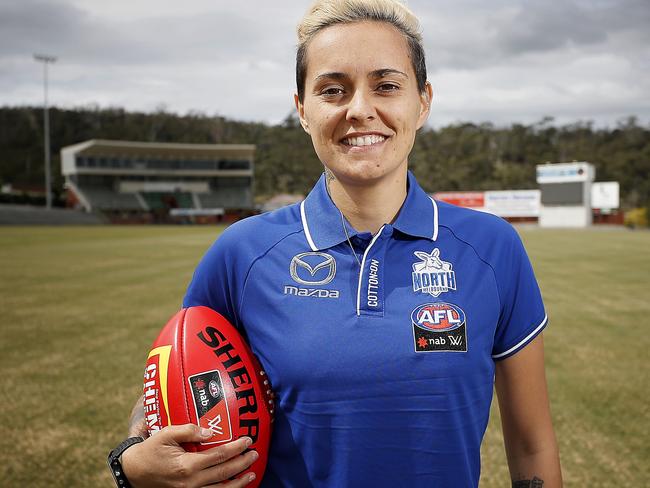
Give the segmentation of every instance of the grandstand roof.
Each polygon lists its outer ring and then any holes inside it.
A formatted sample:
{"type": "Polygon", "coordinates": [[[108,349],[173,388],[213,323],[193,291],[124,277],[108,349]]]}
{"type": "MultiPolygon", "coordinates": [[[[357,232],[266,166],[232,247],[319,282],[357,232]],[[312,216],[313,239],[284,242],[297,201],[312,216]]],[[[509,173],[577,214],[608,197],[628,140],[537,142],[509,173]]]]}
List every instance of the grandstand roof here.
{"type": "Polygon", "coordinates": [[[65,147],[61,149],[75,154],[94,155],[144,155],[163,154],[167,156],[177,155],[185,157],[204,157],[208,154],[213,154],[222,157],[252,157],[255,151],[255,145],[247,144],[204,144],[182,143],[170,143],[127,141],[93,139],[65,147]]]}

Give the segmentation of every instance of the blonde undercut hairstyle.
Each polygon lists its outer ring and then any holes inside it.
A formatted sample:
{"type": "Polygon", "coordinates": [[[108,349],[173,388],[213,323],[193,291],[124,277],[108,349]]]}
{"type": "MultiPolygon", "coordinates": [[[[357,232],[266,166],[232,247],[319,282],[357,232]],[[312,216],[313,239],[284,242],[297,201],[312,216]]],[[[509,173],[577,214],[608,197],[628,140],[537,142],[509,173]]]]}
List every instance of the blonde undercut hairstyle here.
{"type": "Polygon", "coordinates": [[[314,36],[323,29],[336,24],[346,24],[365,21],[385,22],[395,27],[404,35],[408,45],[410,58],[415,72],[417,85],[420,92],[424,92],[427,80],[425,57],[419,23],[415,15],[400,0],[317,0],[307,12],[297,27],[298,43],[296,59],[296,80],[298,97],[300,101],[304,101],[305,80],[307,68],[307,50],[309,43],[314,36]]]}

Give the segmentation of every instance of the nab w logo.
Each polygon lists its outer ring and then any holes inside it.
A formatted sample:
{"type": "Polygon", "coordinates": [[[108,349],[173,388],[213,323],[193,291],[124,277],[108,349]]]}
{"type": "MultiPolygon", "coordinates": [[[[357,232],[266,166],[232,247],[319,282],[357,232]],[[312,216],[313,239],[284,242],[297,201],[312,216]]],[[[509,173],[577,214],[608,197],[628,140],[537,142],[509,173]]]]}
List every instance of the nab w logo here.
{"type": "Polygon", "coordinates": [[[455,273],[452,269],[452,264],[440,259],[440,251],[436,247],[430,254],[422,251],[415,251],[414,253],[421,261],[413,264],[412,267],[413,292],[428,293],[434,297],[438,297],[442,293],[452,290],[456,290],[456,282],[455,273]]]}
{"type": "Polygon", "coordinates": [[[414,338],[415,352],[467,352],[467,330],[466,315],[462,308],[452,303],[437,302],[420,305],[411,312],[411,320],[414,338]]]}
{"type": "Polygon", "coordinates": [[[200,443],[203,445],[216,444],[231,440],[233,435],[228,403],[225,397],[226,392],[223,388],[223,384],[220,373],[217,369],[212,371],[207,371],[190,376],[188,380],[192,393],[197,422],[198,425],[210,431],[211,437],[207,440],[200,443]]]}
{"type": "Polygon", "coordinates": [[[214,433],[215,434],[223,435],[224,431],[223,432],[223,427],[221,426],[222,420],[221,415],[218,415],[212,419],[208,421],[208,429],[214,433]]]}

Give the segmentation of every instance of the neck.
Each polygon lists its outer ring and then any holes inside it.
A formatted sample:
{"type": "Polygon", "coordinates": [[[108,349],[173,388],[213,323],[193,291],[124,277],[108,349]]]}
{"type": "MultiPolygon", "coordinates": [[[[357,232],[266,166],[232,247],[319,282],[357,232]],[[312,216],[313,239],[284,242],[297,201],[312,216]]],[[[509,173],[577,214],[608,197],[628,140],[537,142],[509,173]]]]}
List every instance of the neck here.
{"type": "Polygon", "coordinates": [[[406,197],[407,191],[407,175],[406,170],[397,174],[393,174],[370,185],[364,186],[347,184],[338,179],[328,178],[328,190],[333,201],[353,227],[360,232],[369,232],[375,235],[383,225],[394,221],[406,197]]]}

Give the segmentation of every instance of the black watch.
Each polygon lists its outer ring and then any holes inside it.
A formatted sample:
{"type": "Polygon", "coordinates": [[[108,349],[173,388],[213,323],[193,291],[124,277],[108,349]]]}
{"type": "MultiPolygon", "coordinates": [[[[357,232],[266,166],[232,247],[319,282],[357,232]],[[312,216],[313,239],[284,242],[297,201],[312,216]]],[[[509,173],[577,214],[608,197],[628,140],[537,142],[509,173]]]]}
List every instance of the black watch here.
{"type": "Polygon", "coordinates": [[[108,458],[108,464],[117,487],[122,488],[131,488],[131,485],[123,471],[120,458],[124,451],[130,447],[145,440],[141,437],[130,437],[124,441],[109,453],[108,458]]]}

